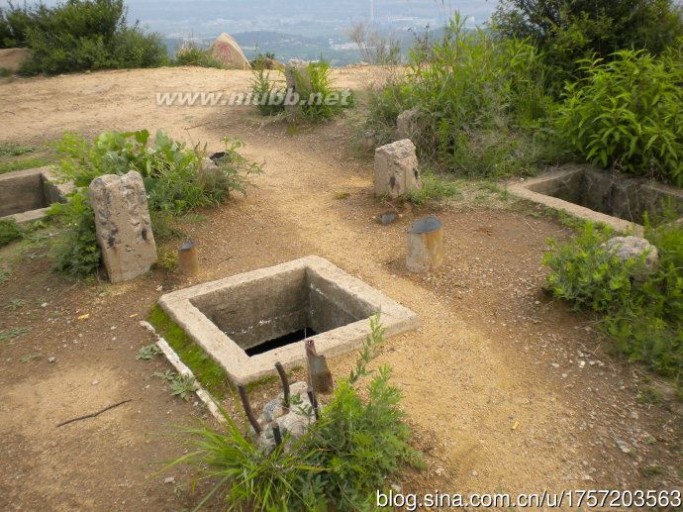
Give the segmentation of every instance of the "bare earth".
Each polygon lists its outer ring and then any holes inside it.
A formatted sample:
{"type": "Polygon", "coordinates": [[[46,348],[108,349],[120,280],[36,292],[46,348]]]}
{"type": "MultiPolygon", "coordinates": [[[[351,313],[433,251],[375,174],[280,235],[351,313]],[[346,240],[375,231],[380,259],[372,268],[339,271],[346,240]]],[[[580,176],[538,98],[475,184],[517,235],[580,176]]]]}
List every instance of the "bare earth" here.
{"type": "MultiPolygon", "coordinates": [[[[207,415],[198,405],[171,397],[166,385],[151,374],[169,367],[161,358],[148,362],[135,360],[138,349],[154,340],[137,324],[165,291],[313,254],[322,256],[417,312],[423,326],[416,332],[387,340],[379,362],[392,365],[419,447],[427,452],[427,469],[401,483],[406,492],[535,492],[568,489],[680,489],[683,481],[681,406],[663,392],[663,401],[643,399],[662,386],[646,372],[608,353],[609,344],[594,332],[591,319],[547,298],[540,290],[545,272],[540,262],[548,237],[566,239],[571,232],[529,205],[509,204],[498,198],[455,200],[437,212],[445,225],[447,261],[441,270],[425,276],[408,275],[403,265],[406,228],[426,211],[403,210],[400,222],[384,228],[372,218],[388,209],[372,197],[372,160],[356,157],[350,149],[353,119],[344,119],[288,135],[286,126],[266,122],[247,107],[157,107],[156,91],[247,91],[251,73],[189,68],[152,69],[0,81],[0,141],[43,143],[71,130],[94,135],[104,130],[164,129],[176,138],[220,150],[223,136],[238,137],[246,143],[243,154],[265,166],[246,198],[237,197],[218,210],[205,213],[206,220],[185,225],[200,248],[202,273],[190,282],[159,270],[126,285],[74,283],[52,273],[44,249],[18,257],[12,246],[0,252],[0,258],[12,267],[11,278],[0,286],[0,329],[30,327],[29,333],[0,343],[0,510],[181,511],[198,502],[191,490],[191,470],[179,469],[158,473],[163,464],[186,451],[178,426],[195,426],[207,415]],[[127,399],[133,400],[96,418],[56,428],[58,423],[127,399]],[[5,307],[14,298],[28,303],[15,311],[5,307]],[[334,199],[339,192],[349,192],[348,199],[334,199]]],[[[376,74],[370,67],[335,70],[336,85],[363,91],[376,74]]],[[[332,360],[333,373],[341,377],[352,367],[353,354],[332,360]]],[[[264,401],[266,389],[254,391],[254,399],[264,401]]]]}

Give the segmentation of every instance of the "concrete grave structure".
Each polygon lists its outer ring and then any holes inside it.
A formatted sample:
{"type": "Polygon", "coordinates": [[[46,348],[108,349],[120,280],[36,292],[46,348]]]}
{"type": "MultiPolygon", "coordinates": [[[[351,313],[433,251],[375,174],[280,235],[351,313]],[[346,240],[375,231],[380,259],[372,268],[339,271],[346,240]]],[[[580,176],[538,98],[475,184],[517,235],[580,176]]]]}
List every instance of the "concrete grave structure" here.
{"type": "Polygon", "coordinates": [[[185,331],[197,343],[223,367],[235,384],[245,384],[275,373],[274,364],[279,361],[287,368],[305,364],[304,336],[312,335],[319,355],[333,356],[357,349],[370,332],[369,317],[381,310],[381,322],[389,336],[416,328],[419,323],[415,314],[361,281],[350,276],[323,258],[310,256],[272,267],[258,270],[199,285],[164,295],[159,302],[162,307],[185,331]],[[304,333],[287,343],[282,343],[290,333],[304,333]],[[273,340],[280,341],[274,349],[265,350],[273,340]]]}
{"type": "Polygon", "coordinates": [[[125,175],[104,175],[92,181],[89,188],[91,202],[95,215],[97,239],[101,249],[104,262],[110,281],[116,283],[132,279],[147,272],[157,260],[157,254],[148,207],[145,187],[141,175],[135,171],[131,171],[125,175]]]}
{"type": "Polygon", "coordinates": [[[642,232],[643,215],[645,211],[656,215],[669,207],[683,216],[683,190],[658,183],[642,178],[636,178],[624,175],[616,175],[587,166],[565,166],[524,182],[513,183],[508,190],[515,195],[574,215],[587,220],[604,223],[620,231],[642,232]]]}
{"type": "Polygon", "coordinates": [[[374,168],[375,190],[375,196],[388,196],[396,198],[421,187],[421,183],[415,145],[408,139],[404,139],[380,147],[375,150],[374,168]]]}
{"type": "Polygon", "coordinates": [[[64,202],[66,195],[73,190],[72,184],[60,184],[56,182],[48,167],[11,172],[0,175],[0,218],[12,218],[19,223],[27,222],[42,219],[47,213],[48,207],[54,202],[64,202]]]}

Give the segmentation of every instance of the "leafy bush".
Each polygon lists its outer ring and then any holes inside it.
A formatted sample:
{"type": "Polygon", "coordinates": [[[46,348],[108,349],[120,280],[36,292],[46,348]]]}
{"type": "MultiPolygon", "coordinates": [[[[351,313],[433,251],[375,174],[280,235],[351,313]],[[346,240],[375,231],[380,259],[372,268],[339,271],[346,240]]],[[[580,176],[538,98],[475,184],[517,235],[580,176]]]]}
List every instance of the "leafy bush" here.
{"type": "Polygon", "coordinates": [[[441,168],[464,175],[480,177],[498,177],[527,172],[534,163],[546,161],[555,157],[551,141],[552,127],[547,120],[553,111],[553,101],[546,93],[546,70],[537,50],[527,42],[515,40],[498,41],[487,31],[466,29],[463,21],[457,14],[445,31],[443,38],[430,46],[418,45],[412,51],[407,76],[396,75],[382,90],[372,92],[367,127],[374,132],[379,142],[395,137],[397,115],[404,110],[417,109],[420,114],[420,131],[412,136],[421,157],[432,161],[441,168]]]}
{"type": "Polygon", "coordinates": [[[7,46],[11,45],[28,46],[31,50],[31,57],[22,65],[21,72],[27,74],[47,73],[51,74],[89,69],[125,68],[158,66],[166,61],[165,46],[158,35],[145,35],[136,24],[130,27],[126,25],[124,0],[70,0],[54,7],[49,7],[42,3],[32,7],[16,7],[11,5],[0,14],[0,43],[7,46]]]}
{"type": "MultiPolygon", "coordinates": [[[[272,80],[270,74],[263,69],[256,70],[252,82],[252,97],[258,99],[257,108],[262,115],[277,115],[284,114],[290,123],[301,121],[317,122],[330,119],[342,112],[346,108],[353,106],[355,98],[348,92],[343,92],[334,88],[329,74],[330,68],[329,64],[324,61],[306,63],[302,66],[294,65],[287,65],[283,74],[291,76],[290,80],[294,85],[293,91],[286,88],[284,79],[272,80]],[[289,97],[294,98],[294,94],[298,94],[297,103],[289,110],[286,105],[289,97]]],[[[282,73],[279,69],[276,73],[282,73]]]]}
{"type": "Polygon", "coordinates": [[[175,60],[175,64],[185,66],[193,66],[217,68],[223,68],[224,66],[212,56],[210,50],[201,48],[195,41],[187,41],[176,51],[175,60]]]}
{"type": "Polygon", "coordinates": [[[387,478],[397,473],[404,464],[420,464],[419,456],[408,444],[410,434],[399,406],[401,396],[400,391],[389,383],[390,369],[382,366],[376,374],[367,370],[367,363],[374,357],[376,344],[382,341],[383,330],[376,317],[372,322],[372,333],[365,342],[357,367],[348,379],[340,382],[329,404],[321,409],[319,421],[311,424],[306,434],[292,443],[284,442],[273,450],[262,449],[224,412],[226,421],[225,432],[220,433],[207,429],[191,430],[197,450],[175,462],[192,462],[208,478],[218,479],[217,484],[200,505],[221,488],[225,488],[228,510],[240,510],[245,505],[249,510],[286,511],[356,511],[370,509],[375,498],[374,491],[386,487],[387,478]],[[359,378],[373,375],[363,394],[356,388],[359,378]]]}
{"type": "Polygon", "coordinates": [[[77,276],[93,273],[99,265],[100,253],[96,243],[94,215],[83,190],[97,177],[106,174],[124,174],[132,170],[138,171],[143,178],[148,196],[149,207],[155,231],[159,227],[166,232],[171,232],[165,220],[170,216],[182,215],[200,208],[217,206],[226,200],[232,190],[245,193],[249,175],[262,172],[260,166],[249,162],[237,152],[242,142],[225,139],[226,150],[214,158],[212,165],[206,165],[206,149],[188,148],[159,131],[152,140],[147,130],[135,132],[104,132],[92,142],[82,136],[71,133],[65,134],[57,146],[62,157],[57,172],[62,179],[73,182],[80,190],[70,197],[67,203],[52,206],[53,211],[70,229],[64,233],[62,242],[55,253],[58,270],[77,276]]]}
{"type": "Polygon", "coordinates": [[[0,247],[3,247],[15,241],[19,240],[23,238],[23,233],[21,229],[17,223],[12,219],[0,219],[0,247]]]}
{"type": "Polygon", "coordinates": [[[683,227],[675,224],[665,224],[658,227],[647,226],[646,237],[658,248],[660,259],[656,272],[651,273],[643,272],[642,261],[621,262],[603,246],[609,234],[597,232],[590,223],[574,242],[563,246],[553,244],[543,261],[552,269],[547,279],[547,289],[555,296],[569,301],[577,308],[586,308],[604,315],[603,329],[615,340],[616,347],[635,361],[642,361],[661,374],[672,377],[680,382],[683,375],[683,227]]]}
{"type": "Polygon", "coordinates": [[[603,167],[609,167],[633,174],[654,177],[683,186],[683,89],[683,68],[668,57],[657,59],[642,51],[625,50],[618,52],[609,63],[598,60],[583,63],[586,79],[566,86],[566,99],[559,111],[559,129],[588,161],[603,167]]]}
{"type": "Polygon", "coordinates": [[[644,49],[656,55],[661,53],[683,34],[683,19],[681,7],[672,0],[501,0],[492,18],[494,28],[506,37],[531,38],[532,42],[542,50],[544,59],[548,66],[553,69],[553,81],[556,91],[560,90],[565,80],[575,78],[582,74],[576,63],[582,59],[598,57],[607,58],[616,51],[627,49],[644,49]]]}

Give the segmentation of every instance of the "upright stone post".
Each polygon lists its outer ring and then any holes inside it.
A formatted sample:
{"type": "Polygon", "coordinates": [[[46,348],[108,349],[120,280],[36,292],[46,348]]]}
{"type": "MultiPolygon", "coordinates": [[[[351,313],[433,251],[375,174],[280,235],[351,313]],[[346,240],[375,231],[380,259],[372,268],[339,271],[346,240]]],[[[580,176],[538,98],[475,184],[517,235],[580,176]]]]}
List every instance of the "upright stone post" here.
{"type": "Polygon", "coordinates": [[[375,174],[375,195],[396,198],[414,190],[421,188],[421,183],[415,146],[408,138],[380,147],[375,150],[374,170],[375,174]]]}
{"type": "Polygon", "coordinates": [[[104,175],[92,181],[89,188],[91,202],[95,215],[97,239],[101,249],[104,262],[110,281],[116,283],[129,280],[147,272],[157,260],[157,252],[151,224],[145,188],[141,175],[135,171],[131,171],[125,175],[104,175]]]}
{"type": "Polygon", "coordinates": [[[432,270],[440,266],[443,261],[443,226],[440,220],[435,217],[430,216],[417,220],[411,227],[408,233],[406,267],[411,272],[418,273],[432,270]]]}

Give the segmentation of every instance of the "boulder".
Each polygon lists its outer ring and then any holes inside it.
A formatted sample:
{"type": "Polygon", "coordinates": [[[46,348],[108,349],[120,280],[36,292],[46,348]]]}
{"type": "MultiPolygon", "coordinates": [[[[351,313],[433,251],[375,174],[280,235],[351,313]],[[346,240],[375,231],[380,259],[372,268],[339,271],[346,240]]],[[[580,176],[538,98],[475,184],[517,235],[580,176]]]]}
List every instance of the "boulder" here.
{"type": "Polygon", "coordinates": [[[145,188],[141,175],[135,171],[131,171],[125,175],[104,175],[92,181],[89,188],[90,200],[95,216],[97,240],[102,252],[104,262],[110,281],[116,283],[132,279],[147,272],[157,260],[157,251],[151,224],[145,188]]]}
{"type": "Polygon", "coordinates": [[[251,69],[250,63],[237,42],[228,33],[221,33],[212,44],[210,49],[212,57],[228,69],[238,69],[247,70],[251,69]]]}
{"type": "Polygon", "coordinates": [[[621,261],[635,260],[641,258],[645,253],[644,266],[645,273],[651,273],[656,269],[659,261],[659,256],[657,248],[644,238],[635,236],[618,236],[612,238],[605,243],[605,248],[616,256],[621,261]]]}

